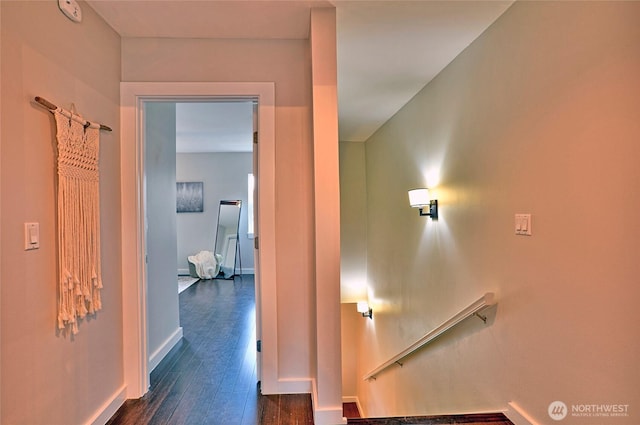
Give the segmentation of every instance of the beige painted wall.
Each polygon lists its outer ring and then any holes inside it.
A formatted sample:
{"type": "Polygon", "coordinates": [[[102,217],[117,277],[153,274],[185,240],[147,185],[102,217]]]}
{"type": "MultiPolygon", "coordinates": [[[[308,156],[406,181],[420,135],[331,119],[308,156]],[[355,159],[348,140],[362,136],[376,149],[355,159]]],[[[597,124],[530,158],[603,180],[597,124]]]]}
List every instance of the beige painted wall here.
{"type": "MultiPolygon", "coordinates": [[[[358,397],[369,416],[428,414],[500,410],[513,400],[538,423],[552,423],[546,411],[551,401],[562,400],[569,406],[584,404],[629,404],[629,417],[606,418],[611,425],[640,423],[639,313],[640,225],[637,212],[640,205],[640,119],[640,2],[516,2],[505,14],[366,143],[368,245],[368,284],[375,318],[365,326],[358,356],[358,397]],[[405,362],[404,367],[394,367],[368,383],[359,378],[487,291],[496,291],[498,302],[487,326],[474,318],[405,362]],[[431,186],[440,204],[440,220],[432,221],[408,206],[406,190],[421,185],[431,186]],[[514,235],[514,213],[532,213],[532,237],[514,235]]],[[[602,418],[566,418],[562,424],[604,424],[602,418]]]]}
{"type": "Polygon", "coordinates": [[[357,384],[358,379],[357,372],[357,359],[358,354],[357,347],[357,342],[361,334],[360,322],[364,320],[360,313],[356,312],[356,303],[341,303],[341,324],[342,360],[342,389],[343,401],[348,402],[354,402],[357,398],[357,384]]]}
{"type": "Polygon", "coordinates": [[[346,303],[352,303],[367,299],[366,286],[366,252],[367,236],[366,203],[367,199],[366,188],[365,143],[357,142],[340,142],[339,150],[340,160],[340,202],[341,208],[340,212],[341,230],[341,302],[346,303]]]}
{"type": "Polygon", "coordinates": [[[313,194],[311,190],[313,181],[311,123],[311,82],[308,40],[263,40],[159,39],[122,39],[122,81],[203,81],[228,82],[275,81],[276,90],[276,230],[278,305],[283,307],[278,309],[278,345],[280,378],[289,382],[307,382],[312,375],[312,351],[314,342],[312,317],[313,311],[313,194]]]}
{"type": "Polygon", "coordinates": [[[83,3],[83,24],[74,24],[59,12],[56,2],[21,2],[1,1],[0,5],[2,21],[1,54],[2,121],[1,126],[1,249],[2,253],[1,286],[1,388],[2,424],[78,424],[87,422],[117,394],[123,384],[120,241],[119,116],[120,37],[83,3]],[[78,334],[72,337],[56,331],[57,304],[56,297],[57,276],[54,127],[52,115],[32,101],[36,94],[67,108],[73,103],[84,116],[112,127],[113,133],[101,132],[100,164],[101,180],[100,185],[102,244],[103,309],[93,319],[81,321],[78,334]],[[24,252],[23,222],[40,222],[41,249],[24,252]]]}

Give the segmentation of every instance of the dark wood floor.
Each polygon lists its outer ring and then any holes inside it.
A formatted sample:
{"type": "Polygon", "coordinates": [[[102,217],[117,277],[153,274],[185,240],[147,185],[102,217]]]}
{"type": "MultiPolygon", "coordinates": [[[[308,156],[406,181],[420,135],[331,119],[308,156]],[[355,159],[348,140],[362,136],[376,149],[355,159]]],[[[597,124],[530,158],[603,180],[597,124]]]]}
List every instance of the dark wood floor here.
{"type": "Polygon", "coordinates": [[[245,275],[234,280],[209,280],[196,283],[180,294],[180,321],[185,337],[163,360],[151,374],[151,390],[141,399],[127,401],[109,421],[110,425],[178,424],[237,425],[294,425],[313,424],[310,395],[285,395],[261,396],[257,385],[255,327],[255,296],[253,275],[245,275]]]}

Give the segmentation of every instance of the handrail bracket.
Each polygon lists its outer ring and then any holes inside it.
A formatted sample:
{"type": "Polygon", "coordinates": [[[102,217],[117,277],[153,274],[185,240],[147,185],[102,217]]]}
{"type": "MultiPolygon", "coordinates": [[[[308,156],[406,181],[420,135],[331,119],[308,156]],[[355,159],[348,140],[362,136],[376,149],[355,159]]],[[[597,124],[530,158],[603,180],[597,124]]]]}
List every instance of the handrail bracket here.
{"type": "Polygon", "coordinates": [[[473,314],[481,320],[486,324],[487,322],[487,316],[484,316],[480,314],[477,312],[473,314]]]}

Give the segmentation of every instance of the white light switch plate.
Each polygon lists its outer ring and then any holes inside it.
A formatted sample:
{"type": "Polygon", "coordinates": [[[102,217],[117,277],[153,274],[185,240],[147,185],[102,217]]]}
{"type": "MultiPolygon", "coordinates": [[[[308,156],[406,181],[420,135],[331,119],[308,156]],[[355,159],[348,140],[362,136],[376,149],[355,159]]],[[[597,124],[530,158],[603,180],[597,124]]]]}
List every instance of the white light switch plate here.
{"type": "Polygon", "coordinates": [[[515,235],[523,235],[530,236],[532,235],[531,228],[531,214],[515,214],[515,235]]]}
{"type": "Polygon", "coordinates": [[[31,250],[40,248],[39,239],[39,223],[24,223],[25,237],[25,250],[31,250]]]}

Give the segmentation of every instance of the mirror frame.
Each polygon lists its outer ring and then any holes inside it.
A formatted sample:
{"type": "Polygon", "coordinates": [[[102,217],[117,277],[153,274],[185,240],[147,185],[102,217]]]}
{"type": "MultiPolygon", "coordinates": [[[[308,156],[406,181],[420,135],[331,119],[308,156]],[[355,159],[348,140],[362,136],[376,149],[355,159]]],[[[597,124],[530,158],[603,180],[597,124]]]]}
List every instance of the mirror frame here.
{"type": "MultiPolygon", "coordinates": [[[[242,206],[242,200],[220,200],[219,205],[216,230],[216,234],[214,248],[214,254],[216,261],[220,261],[219,274],[223,276],[216,278],[233,279],[236,275],[236,264],[239,263],[240,269],[242,268],[241,264],[239,230],[242,206]],[[230,274],[225,271],[231,267],[224,264],[228,264],[227,258],[222,254],[222,250],[228,251],[228,248],[225,249],[224,245],[224,241],[220,241],[221,246],[219,248],[219,239],[220,219],[223,206],[233,206],[238,208],[237,216],[237,220],[235,224],[235,241],[236,239],[233,261],[233,267],[230,274]],[[222,260],[219,260],[219,255],[222,256],[222,260]]],[[[225,233],[226,238],[234,233],[225,233]]]]}

